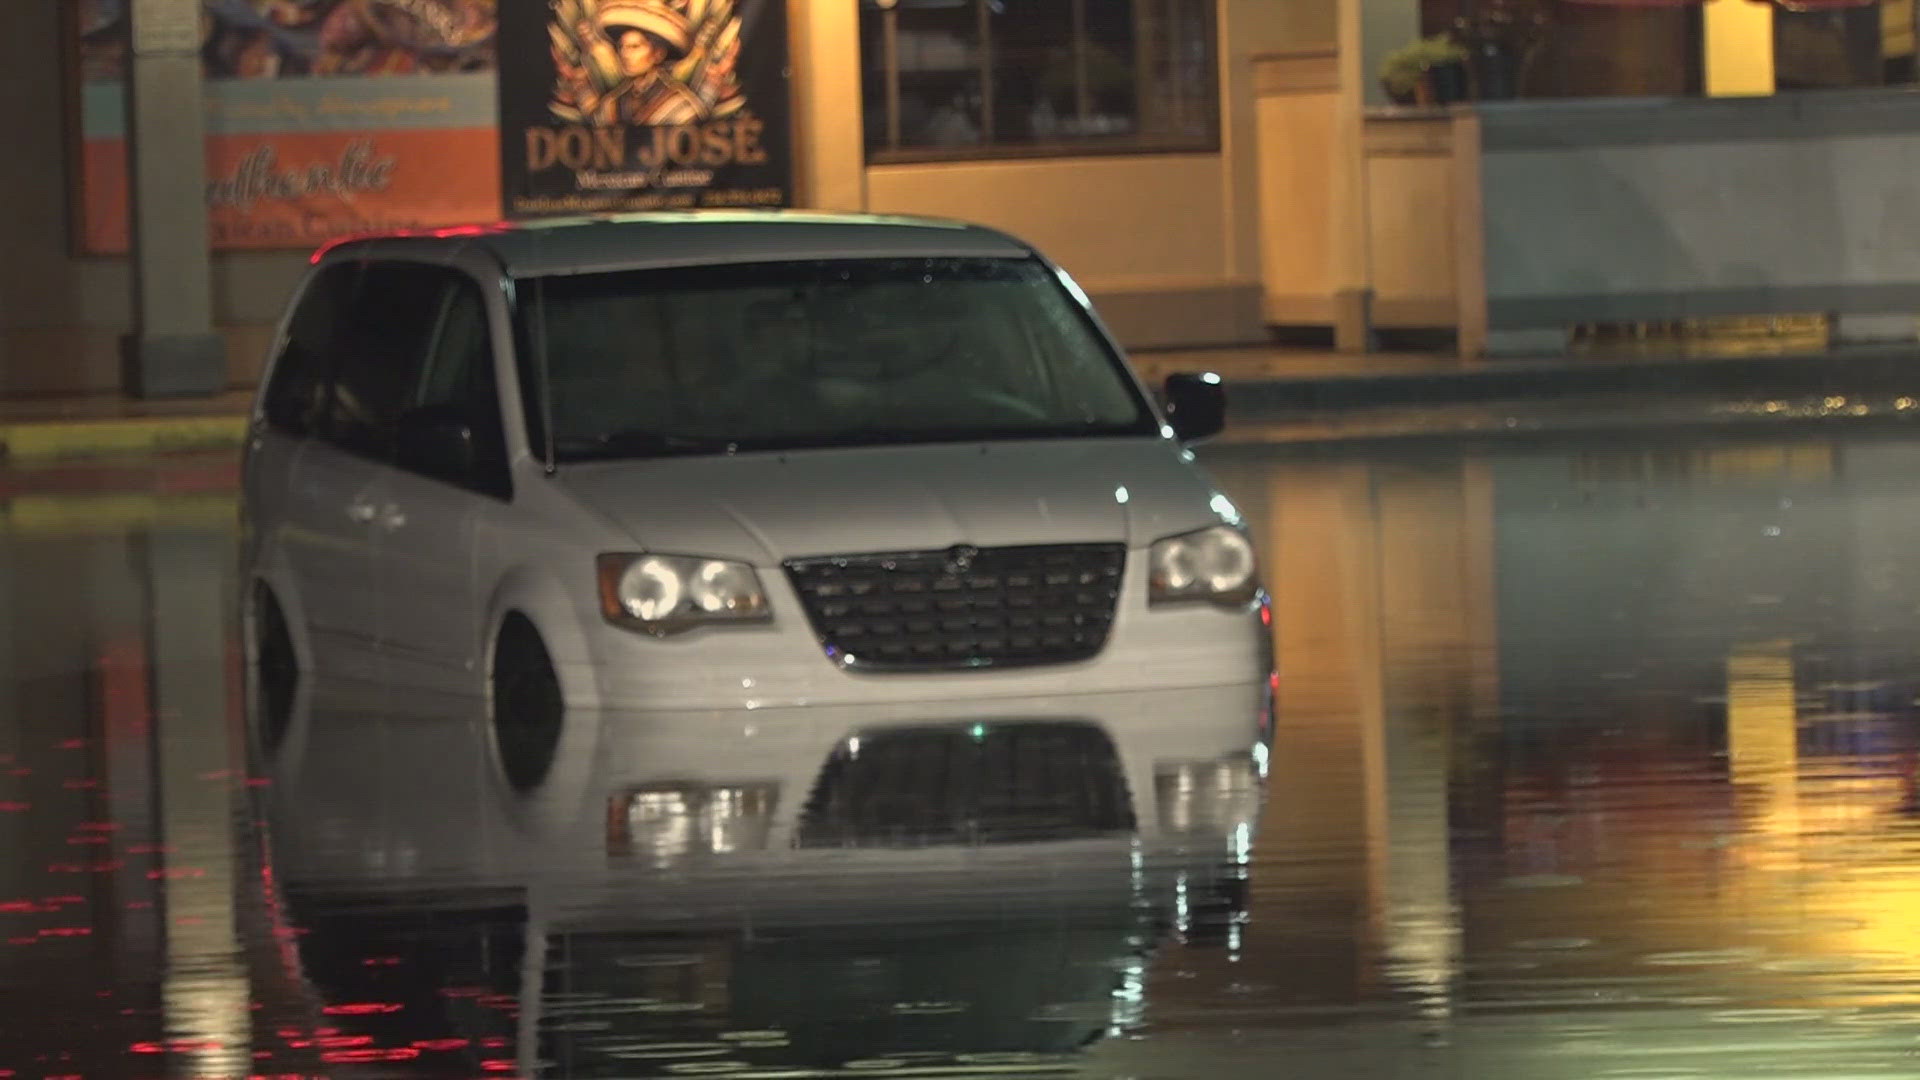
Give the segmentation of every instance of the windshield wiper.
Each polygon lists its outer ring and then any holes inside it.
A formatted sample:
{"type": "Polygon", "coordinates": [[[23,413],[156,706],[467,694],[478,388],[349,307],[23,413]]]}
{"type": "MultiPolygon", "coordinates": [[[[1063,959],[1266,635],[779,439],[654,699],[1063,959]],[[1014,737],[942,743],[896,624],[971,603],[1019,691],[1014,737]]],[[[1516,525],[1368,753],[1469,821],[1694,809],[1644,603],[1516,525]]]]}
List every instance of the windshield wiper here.
{"type": "Polygon", "coordinates": [[[599,458],[644,457],[704,454],[730,452],[739,446],[736,442],[723,439],[693,437],[642,429],[623,429],[592,436],[563,437],[557,441],[557,449],[563,460],[586,460],[599,458]]]}

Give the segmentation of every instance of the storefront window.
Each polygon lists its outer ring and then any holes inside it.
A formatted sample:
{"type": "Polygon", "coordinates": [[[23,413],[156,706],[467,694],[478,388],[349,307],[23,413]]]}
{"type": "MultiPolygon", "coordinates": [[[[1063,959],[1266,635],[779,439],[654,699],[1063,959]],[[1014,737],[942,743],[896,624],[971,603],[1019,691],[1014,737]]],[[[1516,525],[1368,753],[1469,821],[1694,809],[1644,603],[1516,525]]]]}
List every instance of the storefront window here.
{"type": "Polygon", "coordinates": [[[1216,149],[1218,142],[1213,0],[862,0],[861,27],[867,150],[875,161],[1216,149]]]}

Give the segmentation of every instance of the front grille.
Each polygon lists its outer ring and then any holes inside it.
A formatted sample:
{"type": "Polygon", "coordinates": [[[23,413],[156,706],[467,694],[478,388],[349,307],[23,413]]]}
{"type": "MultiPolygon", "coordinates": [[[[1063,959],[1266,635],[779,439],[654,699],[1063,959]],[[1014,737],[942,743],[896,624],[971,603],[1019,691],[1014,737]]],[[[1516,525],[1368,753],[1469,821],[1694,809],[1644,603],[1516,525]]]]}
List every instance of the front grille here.
{"type": "Polygon", "coordinates": [[[822,770],[801,815],[798,843],[803,847],[871,847],[1017,843],[1078,838],[1134,831],[1136,822],[1128,785],[1113,743],[1098,727],[1085,723],[1013,722],[864,732],[838,749],[822,770]]]}
{"type": "Polygon", "coordinates": [[[863,555],[790,561],[785,566],[829,658],[859,670],[894,671],[1057,664],[1090,659],[1104,647],[1111,627],[1125,561],[1123,544],[1018,547],[863,555]]]}

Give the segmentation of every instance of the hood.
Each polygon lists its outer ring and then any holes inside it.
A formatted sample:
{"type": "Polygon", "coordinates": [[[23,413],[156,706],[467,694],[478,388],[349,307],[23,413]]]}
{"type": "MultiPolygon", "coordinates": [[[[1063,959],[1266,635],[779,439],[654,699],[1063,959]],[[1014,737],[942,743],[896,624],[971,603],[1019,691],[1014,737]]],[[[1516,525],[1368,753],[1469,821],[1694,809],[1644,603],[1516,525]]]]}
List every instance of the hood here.
{"type": "Polygon", "coordinates": [[[960,543],[981,547],[1125,541],[1131,548],[1222,520],[1214,487],[1173,443],[1157,439],[1127,438],[893,446],[650,459],[576,465],[562,469],[560,483],[586,504],[625,528],[646,551],[737,559],[768,567],[793,558],[898,551],[941,550],[960,543]]]}

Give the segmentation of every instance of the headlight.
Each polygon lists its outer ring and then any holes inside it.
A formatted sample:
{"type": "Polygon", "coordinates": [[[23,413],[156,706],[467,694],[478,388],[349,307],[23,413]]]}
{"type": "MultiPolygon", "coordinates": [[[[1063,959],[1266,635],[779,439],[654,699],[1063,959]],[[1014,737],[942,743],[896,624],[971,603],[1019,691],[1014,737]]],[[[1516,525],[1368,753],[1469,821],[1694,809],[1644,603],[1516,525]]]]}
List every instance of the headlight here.
{"type": "Polygon", "coordinates": [[[598,562],[601,608],[609,622],[659,635],[682,631],[702,624],[756,622],[769,619],[767,600],[755,570],[746,564],[723,560],[671,556],[610,554],[601,556],[598,562]]]}
{"type": "Polygon", "coordinates": [[[1164,539],[1154,544],[1150,552],[1150,600],[1154,603],[1199,600],[1233,605],[1253,600],[1258,590],[1256,557],[1250,541],[1235,527],[1220,525],[1183,535],[1164,539]]]}

